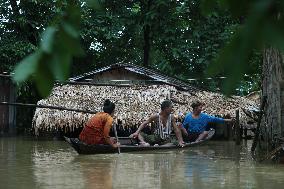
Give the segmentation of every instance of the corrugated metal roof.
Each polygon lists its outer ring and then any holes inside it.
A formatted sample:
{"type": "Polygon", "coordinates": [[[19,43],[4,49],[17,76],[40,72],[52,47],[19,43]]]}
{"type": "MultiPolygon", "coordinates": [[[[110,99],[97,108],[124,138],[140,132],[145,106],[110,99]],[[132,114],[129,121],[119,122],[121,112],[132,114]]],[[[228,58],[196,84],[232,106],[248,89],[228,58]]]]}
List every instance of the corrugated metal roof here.
{"type": "Polygon", "coordinates": [[[173,85],[177,87],[179,87],[184,90],[193,91],[195,91],[200,90],[183,81],[173,77],[168,76],[164,74],[158,72],[158,71],[147,68],[140,66],[132,64],[118,63],[112,65],[100,68],[95,70],[69,79],[69,81],[80,81],[84,79],[86,79],[98,73],[100,73],[108,71],[122,68],[131,72],[132,72],[146,76],[156,81],[162,82],[166,84],[173,85]]]}

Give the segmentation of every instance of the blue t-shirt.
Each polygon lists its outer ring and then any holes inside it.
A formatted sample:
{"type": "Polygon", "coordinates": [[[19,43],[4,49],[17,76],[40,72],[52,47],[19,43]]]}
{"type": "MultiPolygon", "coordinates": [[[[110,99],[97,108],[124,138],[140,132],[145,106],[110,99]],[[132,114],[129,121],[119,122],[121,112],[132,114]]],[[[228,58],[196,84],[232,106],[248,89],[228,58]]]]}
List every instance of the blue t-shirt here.
{"type": "Polygon", "coordinates": [[[224,123],[224,119],[208,115],[209,114],[202,113],[198,116],[200,117],[196,119],[192,117],[192,113],[188,113],[185,118],[182,125],[187,131],[188,132],[201,132],[205,131],[207,126],[209,122],[220,123],[224,123]]]}

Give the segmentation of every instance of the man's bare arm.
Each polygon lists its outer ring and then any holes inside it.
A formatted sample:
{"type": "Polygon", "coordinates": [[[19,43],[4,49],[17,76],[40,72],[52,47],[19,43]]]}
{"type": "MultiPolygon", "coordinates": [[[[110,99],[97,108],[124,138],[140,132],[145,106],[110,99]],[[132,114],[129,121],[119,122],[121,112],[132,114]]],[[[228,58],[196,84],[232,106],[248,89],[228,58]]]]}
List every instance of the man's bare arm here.
{"type": "Polygon", "coordinates": [[[130,136],[134,138],[138,137],[139,133],[143,130],[144,127],[145,129],[145,126],[154,121],[156,117],[157,116],[153,115],[151,116],[139,126],[135,133],[131,134],[130,136]]]}
{"type": "Polygon", "coordinates": [[[176,124],[176,120],[173,116],[172,123],[172,125],[174,129],[174,131],[178,140],[180,146],[183,146],[184,144],[184,143],[180,130],[177,126],[176,124]]]}

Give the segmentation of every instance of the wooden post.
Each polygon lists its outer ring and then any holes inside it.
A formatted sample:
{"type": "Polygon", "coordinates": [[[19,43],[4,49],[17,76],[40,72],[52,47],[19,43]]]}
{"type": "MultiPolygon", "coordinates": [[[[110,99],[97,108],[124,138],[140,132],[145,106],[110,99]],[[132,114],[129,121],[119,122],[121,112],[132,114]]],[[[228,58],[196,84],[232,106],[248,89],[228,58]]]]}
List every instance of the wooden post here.
{"type": "Polygon", "coordinates": [[[230,124],[229,123],[225,123],[224,127],[225,125],[223,132],[224,130],[223,134],[224,132],[224,137],[227,141],[229,138],[229,130],[230,124]]]}
{"type": "MultiPolygon", "coordinates": [[[[16,108],[15,106],[11,106],[7,109],[9,109],[9,134],[14,135],[16,134],[16,108]]],[[[16,89],[13,83],[10,80],[10,90],[9,101],[11,102],[15,102],[16,98],[16,89]]]]}
{"type": "Polygon", "coordinates": [[[262,99],[260,110],[260,112],[258,118],[257,126],[255,134],[251,148],[251,152],[254,153],[255,150],[258,142],[258,138],[260,133],[261,122],[264,111],[265,106],[267,102],[267,96],[263,96],[262,99]]]}
{"type": "Polygon", "coordinates": [[[228,129],[228,136],[229,134],[228,140],[234,140],[235,136],[234,135],[235,131],[234,124],[233,122],[231,123],[227,123],[228,129]]]}
{"type": "Polygon", "coordinates": [[[236,142],[235,140],[236,144],[236,145],[240,145],[240,128],[239,115],[239,111],[237,108],[236,113],[236,119],[235,126],[235,130],[236,142]]]}
{"type": "Polygon", "coordinates": [[[245,128],[244,131],[244,137],[247,141],[248,138],[247,131],[249,129],[245,128]]]}

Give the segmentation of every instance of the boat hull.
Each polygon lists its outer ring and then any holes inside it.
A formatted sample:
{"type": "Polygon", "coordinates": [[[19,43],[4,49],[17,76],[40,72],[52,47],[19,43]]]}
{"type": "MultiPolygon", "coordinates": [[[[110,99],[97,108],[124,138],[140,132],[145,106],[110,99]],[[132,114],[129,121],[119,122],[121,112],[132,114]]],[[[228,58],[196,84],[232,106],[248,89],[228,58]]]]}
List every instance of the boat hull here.
{"type": "MultiPolygon", "coordinates": [[[[114,153],[118,153],[118,149],[113,148],[109,145],[88,145],[84,143],[77,138],[72,138],[64,137],[67,142],[80,154],[103,154],[114,153]]],[[[139,146],[134,144],[130,145],[128,145],[124,144],[120,146],[120,152],[122,153],[140,151],[148,151],[172,149],[176,149],[181,148],[172,143],[167,143],[167,144],[155,146],[139,146]]],[[[215,133],[215,129],[211,129],[209,132],[208,136],[203,140],[198,142],[186,143],[184,147],[182,148],[185,148],[193,146],[202,144],[211,139],[215,133]]]]}

